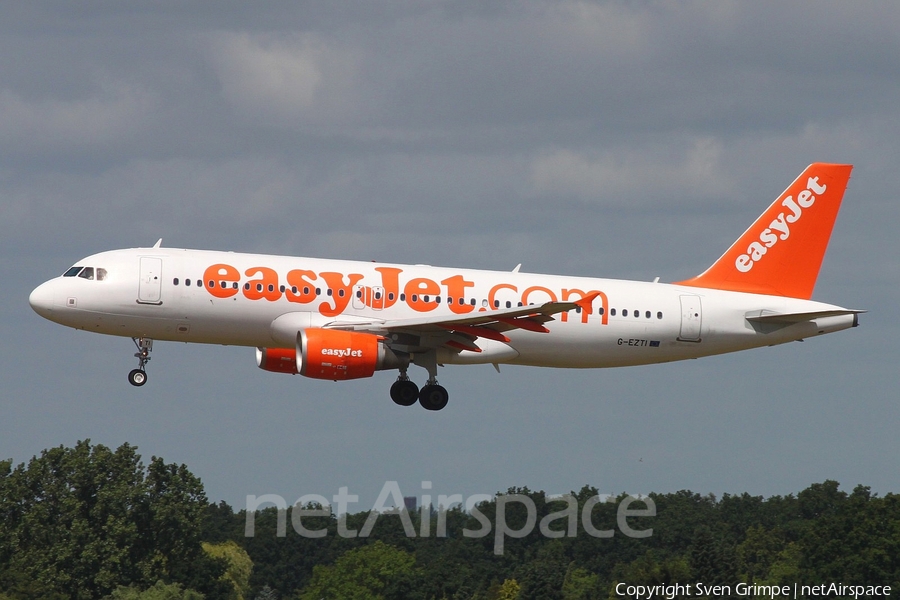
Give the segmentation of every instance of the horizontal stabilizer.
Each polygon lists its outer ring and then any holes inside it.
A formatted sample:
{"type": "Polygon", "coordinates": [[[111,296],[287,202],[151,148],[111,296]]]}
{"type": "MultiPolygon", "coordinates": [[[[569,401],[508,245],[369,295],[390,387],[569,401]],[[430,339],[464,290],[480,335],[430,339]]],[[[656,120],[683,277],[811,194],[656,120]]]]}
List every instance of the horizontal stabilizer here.
{"type": "Polygon", "coordinates": [[[863,310],[838,309],[834,310],[788,313],[779,313],[772,311],[765,310],[759,311],[753,311],[744,316],[749,321],[760,323],[783,324],[790,324],[811,321],[816,319],[829,317],[861,314],[867,312],[863,310]]]}

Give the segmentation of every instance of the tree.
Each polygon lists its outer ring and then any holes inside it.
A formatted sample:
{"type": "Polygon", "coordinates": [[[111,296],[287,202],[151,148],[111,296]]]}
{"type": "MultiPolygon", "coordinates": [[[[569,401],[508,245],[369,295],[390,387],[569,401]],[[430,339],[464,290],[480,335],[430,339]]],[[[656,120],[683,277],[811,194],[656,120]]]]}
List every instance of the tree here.
{"type": "Polygon", "coordinates": [[[224,571],[224,565],[205,555],[200,547],[200,523],[207,503],[201,482],[182,465],[167,464],[154,456],[146,469],[134,447],[126,443],[114,451],[86,440],[77,443],[74,448],[56,447],[12,469],[10,460],[0,463],[0,584],[16,597],[55,596],[74,599],[103,597],[122,585],[152,586],[158,579],[206,592],[208,597],[219,597],[222,589],[217,581],[224,571]]]}
{"type": "Polygon", "coordinates": [[[501,584],[491,587],[488,592],[486,600],[518,600],[521,592],[521,587],[516,579],[506,579],[501,584]]]}
{"type": "Polygon", "coordinates": [[[233,541],[230,540],[219,544],[211,544],[205,541],[202,545],[203,549],[209,556],[226,560],[227,566],[222,578],[234,588],[234,600],[243,600],[248,595],[250,587],[249,582],[253,565],[248,553],[233,541]]]}
{"type": "Polygon", "coordinates": [[[597,592],[598,580],[597,575],[593,574],[582,568],[576,567],[574,562],[570,564],[565,576],[562,588],[562,596],[563,600],[589,600],[597,592]]]}
{"type": "Polygon", "coordinates": [[[180,584],[165,584],[159,580],[155,585],[143,591],[133,586],[123,587],[119,587],[111,594],[104,600],[204,600],[203,594],[190,590],[184,590],[180,584]]]}
{"type": "Polygon", "coordinates": [[[347,600],[369,600],[386,598],[384,593],[388,587],[413,574],[415,558],[407,552],[377,541],[371,544],[345,552],[332,566],[315,566],[312,580],[299,597],[302,600],[336,599],[347,600]]]}

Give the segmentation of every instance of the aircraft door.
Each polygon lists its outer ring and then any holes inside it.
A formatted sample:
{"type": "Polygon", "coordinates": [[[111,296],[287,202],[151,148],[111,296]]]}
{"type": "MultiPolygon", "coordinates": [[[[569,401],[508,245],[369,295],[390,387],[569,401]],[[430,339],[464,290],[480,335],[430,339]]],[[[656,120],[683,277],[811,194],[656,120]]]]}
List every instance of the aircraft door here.
{"type": "Polygon", "coordinates": [[[374,286],[372,289],[372,299],[371,304],[372,308],[376,310],[380,310],[384,308],[384,288],[380,286],[374,286]]]}
{"type": "Polygon", "coordinates": [[[357,285],[353,287],[352,298],[352,305],[355,310],[363,310],[367,305],[375,310],[381,310],[384,306],[384,288],[380,286],[376,286],[369,288],[362,285],[357,285]]]}
{"type": "Polygon", "coordinates": [[[353,309],[357,310],[361,310],[365,308],[366,294],[366,290],[365,286],[361,285],[354,285],[352,293],[352,305],[353,309]]]}
{"type": "Polygon", "coordinates": [[[699,342],[701,338],[702,310],[701,300],[699,296],[693,295],[680,295],[681,311],[681,325],[680,334],[677,339],[681,341],[699,342]]]}
{"type": "Polygon", "coordinates": [[[155,257],[140,257],[140,274],[138,296],[138,302],[144,304],[162,304],[161,298],[162,276],[162,259],[155,257]]]}

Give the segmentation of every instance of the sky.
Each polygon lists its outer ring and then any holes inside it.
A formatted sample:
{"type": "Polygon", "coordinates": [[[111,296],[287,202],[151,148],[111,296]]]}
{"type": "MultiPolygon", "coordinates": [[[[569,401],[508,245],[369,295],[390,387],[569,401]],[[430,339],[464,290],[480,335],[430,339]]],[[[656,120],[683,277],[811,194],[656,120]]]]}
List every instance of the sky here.
{"type": "Polygon", "coordinates": [[[20,463],[48,448],[88,439],[114,448],[128,441],[144,456],[184,464],[203,480],[209,499],[244,508],[247,495],[278,494],[291,503],[304,494],[335,495],[345,486],[367,510],[387,481],[397,481],[405,495],[434,494],[489,494],[519,485],[556,494],[590,485],[605,493],[671,492],[789,494],[831,478],[848,490],[861,483],[878,493],[900,492],[897,322],[900,243],[900,5],[894,2],[549,2],[202,2],[181,0],[150,3],[0,2],[0,456],[20,463]],[[29,292],[90,253],[153,244],[168,246],[505,270],[646,280],[678,281],[708,267],[809,163],[822,161],[855,165],[813,299],[866,311],[858,328],[798,343],[672,364],[602,370],[446,366],[438,375],[451,400],[441,413],[395,406],[387,396],[394,372],[340,384],[262,372],[251,348],[156,343],[143,388],[130,387],[125,374],[137,365],[131,340],[75,331],[41,319],[28,305],[29,292]]]}

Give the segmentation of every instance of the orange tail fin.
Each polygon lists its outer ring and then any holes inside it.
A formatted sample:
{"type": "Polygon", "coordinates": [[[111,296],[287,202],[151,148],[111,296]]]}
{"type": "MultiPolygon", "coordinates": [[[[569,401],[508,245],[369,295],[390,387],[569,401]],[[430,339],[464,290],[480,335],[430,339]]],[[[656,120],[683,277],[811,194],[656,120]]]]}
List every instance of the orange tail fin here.
{"type": "Polygon", "coordinates": [[[810,299],[849,178],[853,165],[814,163],[808,167],[710,268],[696,277],[676,283],[681,285],[810,299]]]}

